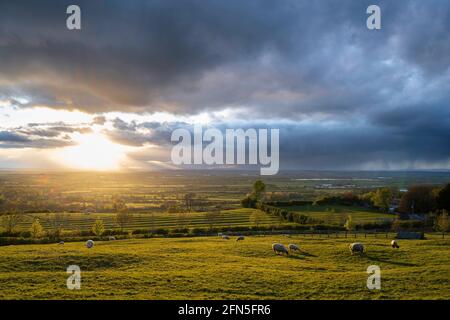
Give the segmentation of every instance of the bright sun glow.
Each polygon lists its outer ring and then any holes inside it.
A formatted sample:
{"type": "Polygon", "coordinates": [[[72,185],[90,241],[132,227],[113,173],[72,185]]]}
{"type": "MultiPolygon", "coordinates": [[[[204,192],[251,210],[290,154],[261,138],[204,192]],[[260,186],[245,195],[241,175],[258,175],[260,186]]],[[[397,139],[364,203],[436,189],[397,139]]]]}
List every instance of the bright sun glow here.
{"type": "Polygon", "coordinates": [[[100,133],[94,133],[92,134],[79,135],[73,138],[77,144],[77,145],[61,149],[56,152],[55,156],[62,161],[65,166],[75,169],[90,170],[116,170],[120,169],[120,164],[126,157],[125,150],[123,146],[113,143],[100,133]]]}

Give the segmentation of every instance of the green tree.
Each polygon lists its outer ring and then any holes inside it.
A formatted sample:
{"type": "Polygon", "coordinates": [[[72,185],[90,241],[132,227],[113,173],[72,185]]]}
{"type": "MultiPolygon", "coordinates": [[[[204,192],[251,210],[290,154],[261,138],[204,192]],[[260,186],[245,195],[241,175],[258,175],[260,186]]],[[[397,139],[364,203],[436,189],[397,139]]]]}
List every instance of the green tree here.
{"type": "Polygon", "coordinates": [[[194,193],[188,193],[184,195],[183,200],[185,209],[187,212],[191,212],[196,202],[196,194],[194,193]]]}
{"type": "Polygon", "coordinates": [[[217,209],[214,208],[205,213],[205,219],[211,230],[218,221],[220,219],[221,211],[217,209]]]}
{"type": "Polygon", "coordinates": [[[252,192],[256,200],[256,201],[260,201],[262,198],[265,192],[266,188],[266,186],[264,182],[260,180],[257,180],[253,185],[253,192],[252,192]]]}
{"type": "Polygon", "coordinates": [[[259,227],[259,225],[263,222],[265,218],[265,214],[259,210],[255,210],[250,216],[249,218],[251,225],[252,223],[255,227],[259,227]]]}
{"type": "Polygon", "coordinates": [[[256,206],[256,199],[250,195],[249,195],[242,199],[241,202],[241,206],[245,208],[255,208],[256,206]]]}
{"type": "Polygon", "coordinates": [[[30,228],[30,231],[32,238],[40,238],[43,234],[44,231],[42,226],[39,220],[40,219],[35,219],[32,224],[30,228]]]}
{"type": "Polygon", "coordinates": [[[22,215],[18,213],[11,213],[3,216],[2,221],[2,225],[6,232],[11,233],[15,231],[17,229],[16,228],[22,219],[22,215]]]}
{"type": "Polygon", "coordinates": [[[450,224],[448,212],[445,210],[443,210],[441,214],[437,216],[435,224],[435,229],[443,233],[448,232],[450,224]]]}
{"type": "Polygon", "coordinates": [[[124,228],[126,224],[127,224],[131,221],[132,217],[129,213],[127,208],[125,208],[121,210],[116,214],[115,219],[116,224],[119,226],[121,231],[123,231],[124,228]]]}
{"type": "Polygon", "coordinates": [[[344,227],[345,227],[347,231],[349,231],[353,230],[355,226],[354,225],[352,217],[352,215],[348,215],[347,219],[344,225],[344,227]]]}
{"type": "Polygon", "coordinates": [[[97,236],[102,236],[105,230],[104,224],[102,220],[101,219],[97,219],[94,223],[92,227],[92,229],[93,233],[97,236]]]}
{"type": "Polygon", "coordinates": [[[62,213],[55,213],[54,215],[50,217],[49,221],[51,230],[51,232],[50,236],[55,239],[59,239],[60,238],[63,231],[63,226],[68,223],[67,222],[67,217],[62,213]]]}
{"type": "Polygon", "coordinates": [[[409,213],[427,213],[436,209],[436,200],[435,196],[434,187],[422,185],[418,185],[410,187],[408,191],[403,195],[401,199],[399,208],[400,212],[409,213]]]}
{"type": "Polygon", "coordinates": [[[450,211],[450,183],[440,190],[437,196],[437,205],[439,209],[443,209],[449,211],[450,211]]]}
{"type": "Polygon", "coordinates": [[[401,227],[401,221],[398,217],[396,218],[395,218],[391,226],[392,231],[396,231],[394,232],[400,231],[401,227]]]}
{"type": "Polygon", "coordinates": [[[380,208],[385,211],[388,211],[390,204],[392,200],[392,193],[391,189],[386,187],[387,188],[381,188],[376,190],[372,195],[372,199],[371,199],[373,203],[376,207],[380,208]]]}

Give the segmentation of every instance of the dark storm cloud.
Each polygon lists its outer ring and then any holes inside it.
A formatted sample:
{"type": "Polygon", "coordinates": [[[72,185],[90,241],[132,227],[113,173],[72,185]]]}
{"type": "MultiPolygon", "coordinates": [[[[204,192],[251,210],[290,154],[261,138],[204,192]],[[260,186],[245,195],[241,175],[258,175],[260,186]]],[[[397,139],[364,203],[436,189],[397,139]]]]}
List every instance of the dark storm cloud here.
{"type": "Polygon", "coordinates": [[[30,140],[26,137],[22,135],[17,134],[12,132],[6,131],[0,131],[0,142],[26,142],[30,140]]]}
{"type": "Polygon", "coordinates": [[[91,133],[92,131],[91,127],[69,125],[62,122],[55,123],[31,123],[25,126],[14,128],[9,128],[8,130],[0,131],[0,149],[15,148],[19,149],[24,148],[56,148],[74,145],[72,139],[68,134],[76,133],[83,134],[91,133]]]}
{"type": "Polygon", "coordinates": [[[178,122],[148,122],[138,123],[135,121],[128,123],[119,118],[116,118],[112,121],[114,130],[102,130],[108,137],[108,138],[117,143],[130,146],[142,146],[148,144],[160,146],[168,148],[171,144],[171,135],[172,131],[178,128],[189,128],[188,123],[178,122]]]}
{"type": "Polygon", "coordinates": [[[29,133],[23,132],[19,133],[8,131],[0,131],[0,149],[19,148],[17,149],[26,148],[41,148],[45,149],[63,147],[73,145],[73,142],[65,138],[55,139],[54,136],[46,134],[42,132],[35,132],[33,138],[29,133]],[[39,136],[52,137],[50,138],[40,138],[39,136]]]}
{"type": "Polygon", "coordinates": [[[77,108],[93,112],[114,110],[129,111],[168,111],[188,114],[210,109],[221,109],[228,106],[245,106],[260,116],[269,113],[273,116],[283,117],[326,112],[334,115],[372,107],[387,101],[390,94],[405,83],[409,76],[408,68],[417,68],[431,76],[446,73],[450,64],[449,26],[450,4],[437,0],[425,3],[418,1],[379,1],[383,16],[383,30],[372,32],[365,28],[366,10],[371,1],[303,1],[295,0],[203,1],[199,0],[177,1],[79,1],[83,18],[82,31],[68,31],[65,27],[65,9],[70,1],[22,1],[2,1],[0,5],[0,69],[2,76],[0,91],[7,95],[30,97],[30,105],[42,104],[57,108],[77,108]],[[382,63],[393,58],[398,60],[392,65],[382,63]],[[397,62],[404,64],[405,68],[397,67],[397,62]]]}

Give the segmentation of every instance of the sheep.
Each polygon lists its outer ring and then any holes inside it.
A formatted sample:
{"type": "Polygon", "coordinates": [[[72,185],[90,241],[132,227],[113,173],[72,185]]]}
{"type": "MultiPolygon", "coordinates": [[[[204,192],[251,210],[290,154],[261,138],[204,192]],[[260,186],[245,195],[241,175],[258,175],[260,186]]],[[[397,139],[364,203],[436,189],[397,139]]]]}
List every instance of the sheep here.
{"type": "Polygon", "coordinates": [[[361,243],[353,243],[349,245],[349,248],[352,255],[356,252],[358,252],[361,256],[365,251],[365,249],[363,244],[361,243]]]}
{"type": "Polygon", "coordinates": [[[236,241],[241,241],[245,239],[244,236],[238,236],[236,239],[236,241]]]}
{"type": "Polygon", "coordinates": [[[218,237],[222,237],[223,235],[223,233],[218,233],[218,237]]]}
{"type": "Polygon", "coordinates": [[[86,245],[87,248],[89,249],[93,247],[94,245],[94,241],[92,240],[87,240],[86,245]]]}
{"type": "Polygon", "coordinates": [[[296,244],[289,244],[288,247],[290,252],[296,251],[300,251],[299,245],[298,247],[296,244]]]}
{"type": "Polygon", "coordinates": [[[396,240],[392,240],[391,243],[392,248],[399,248],[399,246],[396,240]]]}
{"type": "Polygon", "coordinates": [[[226,235],[222,235],[222,239],[227,240],[231,239],[230,238],[230,237],[226,235]]]}
{"type": "Polygon", "coordinates": [[[287,255],[289,254],[288,250],[286,248],[283,244],[278,243],[274,243],[273,245],[272,243],[272,248],[273,250],[276,254],[281,253],[281,254],[285,253],[287,255]]]}
{"type": "Polygon", "coordinates": [[[60,245],[64,245],[64,241],[61,241],[57,244],[60,245]]]}
{"type": "Polygon", "coordinates": [[[110,241],[116,240],[115,236],[109,236],[108,239],[110,241]]]}

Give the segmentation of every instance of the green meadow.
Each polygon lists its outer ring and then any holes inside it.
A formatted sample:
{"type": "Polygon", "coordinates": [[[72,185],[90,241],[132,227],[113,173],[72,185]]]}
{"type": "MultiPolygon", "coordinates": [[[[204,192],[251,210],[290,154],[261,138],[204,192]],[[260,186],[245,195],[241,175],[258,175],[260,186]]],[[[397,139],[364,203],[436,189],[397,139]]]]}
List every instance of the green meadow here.
{"type": "Polygon", "coordinates": [[[0,247],[0,299],[450,299],[450,239],[443,239],[438,235],[427,235],[427,240],[399,240],[400,249],[394,249],[389,246],[390,239],[380,238],[335,239],[323,238],[310,238],[298,235],[290,238],[283,236],[260,236],[246,237],[244,241],[226,240],[216,237],[138,239],[96,242],[94,248],[88,250],[81,241],[61,245],[55,244],[10,246],[0,247]],[[81,268],[81,290],[69,290],[66,286],[66,267],[74,264],[81,268]],[[369,265],[378,265],[381,269],[381,290],[367,290],[366,283],[368,275],[366,271],[369,265]],[[298,254],[287,256],[275,255],[271,249],[273,242],[298,244],[302,251],[298,254]],[[359,240],[365,244],[367,253],[363,256],[349,254],[348,243],[359,240]]]}
{"type": "Polygon", "coordinates": [[[308,216],[330,223],[338,223],[344,221],[348,215],[351,215],[354,222],[358,224],[372,222],[379,222],[387,220],[393,220],[396,216],[393,214],[388,214],[375,210],[362,207],[354,206],[332,205],[304,205],[302,206],[295,206],[279,207],[290,211],[295,212],[299,212],[308,216]]]}

